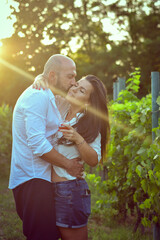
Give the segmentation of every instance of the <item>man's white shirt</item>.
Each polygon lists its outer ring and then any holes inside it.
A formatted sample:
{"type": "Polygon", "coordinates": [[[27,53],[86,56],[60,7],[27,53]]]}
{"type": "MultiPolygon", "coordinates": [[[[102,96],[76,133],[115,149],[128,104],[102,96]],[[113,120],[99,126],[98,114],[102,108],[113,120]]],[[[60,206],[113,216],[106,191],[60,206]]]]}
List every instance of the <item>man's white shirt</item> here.
{"type": "Polygon", "coordinates": [[[51,181],[51,164],[40,158],[44,154],[50,152],[54,146],[53,136],[57,131],[60,124],[62,122],[60,114],[55,103],[55,98],[51,90],[42,90],[38,91],[34,89],[31,86],[25,90],[19,98],[16,104],[13,112],[12,133],[12,150],[11,167],[9,184],[9,188],[12,189],[25,182],[31,179],[36,178],[45,179],[43,180],[51,181]],[[52,138],[52,146],[50,142],[52,138]]]}

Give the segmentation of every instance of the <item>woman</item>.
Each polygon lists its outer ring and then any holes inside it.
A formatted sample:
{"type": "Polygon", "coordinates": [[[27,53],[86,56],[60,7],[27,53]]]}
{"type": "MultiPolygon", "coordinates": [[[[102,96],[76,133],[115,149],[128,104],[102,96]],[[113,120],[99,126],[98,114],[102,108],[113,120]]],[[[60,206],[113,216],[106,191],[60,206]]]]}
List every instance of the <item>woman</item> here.
{"type": "MultiPolygon", "coordinates": [[[[71,159],[79,156],[84,162],[93,167],[96,166],[100,159],[104,157],[105,153],[106,145],[108,141],[110,131],[108,117],[108,109],[106,103],[106,91],[102,82],[94,75],[88,75],[77,82],[75,86],[71,87],[66,97],[67,102],[70,104],[67,108],[64,103],[64,99],[60,98],[57,104],[61,113],[62,117],[65,122],[59,129],[57,136],[58,142],[56,150],[69,159],[71,159]]],[[[67,173],[64,169],[54,166],[53,165],[52,178],[53,183],[55,186],[55,194],[56,216],[56,223],[59,228],[63,240],[88,240],[87,224],[91,206],[90,201],[90,191],[84,177],[81,179],[77,179],[67,173]]]]}

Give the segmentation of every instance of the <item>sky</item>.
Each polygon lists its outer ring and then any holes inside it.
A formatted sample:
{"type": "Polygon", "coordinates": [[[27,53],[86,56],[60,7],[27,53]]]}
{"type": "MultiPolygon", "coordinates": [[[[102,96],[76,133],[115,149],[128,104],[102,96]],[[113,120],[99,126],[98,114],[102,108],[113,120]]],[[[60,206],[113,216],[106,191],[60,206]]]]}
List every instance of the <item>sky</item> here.
{"type": "Polygon", "coordinates": [[[12,17],[12,19],[7,19],[10,15],[12,11],[9,6],[11,2],[13,6],[16,6],[17,4],[11,0],[0,0],[0,39],[7,38],[7,37],[11,37],[14,31],[13,24],[15,21],[16,20],[15,17],[12,17]]]}

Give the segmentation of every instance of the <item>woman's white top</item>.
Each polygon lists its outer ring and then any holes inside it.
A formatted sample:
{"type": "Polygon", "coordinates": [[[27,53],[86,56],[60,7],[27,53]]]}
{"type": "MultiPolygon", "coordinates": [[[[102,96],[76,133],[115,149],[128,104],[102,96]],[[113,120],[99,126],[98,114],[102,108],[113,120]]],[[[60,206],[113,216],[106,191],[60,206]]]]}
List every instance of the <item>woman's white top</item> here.
{"type": "MultiPolygon", "coordinates": [[[[56,145],[55,149],[61,154],[65,156],[67,159],[71,159],[75,158],[80,157],[80,154],[75,144],[71,146],[59,144],[60,145],[56,145]]],[[[63,102],[64,100],[58,97],[59,99],[57,100],[56,98],[56,103],[59,110],[61,114],[62,118],[65,122],[65,123],[71,125],[69,126],[73,126],[76,122],[77,124],[78,119],[83,116],[83,113],[77,113],[76,117],[67,122],[66,123],[65,118],[67,114],[69,106],[66,105],[66,102],[63,102]]],[[[98,156],[98,161],[100,161],[101,157],[101,135],[99,134],[95,140],[91,143],[88,144],[96,151],[96,152],[98,156]]],[[[56,166],[53,166],[53,167],[55,171],[58,176],[63,177],[69,180],[73,180],[77,178],[72,176],[64,169],[56,166]]],[[[62,137],[63,135],[62,133],[58,131],[56,134],[58,139],[62,137]]],[[[83,164],[83,161],[82,162],[83,164]]]]}

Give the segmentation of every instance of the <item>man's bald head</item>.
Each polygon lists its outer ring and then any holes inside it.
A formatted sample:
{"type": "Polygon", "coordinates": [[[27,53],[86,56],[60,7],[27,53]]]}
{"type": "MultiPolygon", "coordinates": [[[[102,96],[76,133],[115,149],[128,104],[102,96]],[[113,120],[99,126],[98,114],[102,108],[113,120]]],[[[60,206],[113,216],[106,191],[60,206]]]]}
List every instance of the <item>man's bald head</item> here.
{"type": "Polygon", "coordinates": [[[70,87],[74,85],[75,85],[76,70],[76,66],[73,60],[70,58],[66,56],[59,54],[57,54],[53,55],[49,58],[44,67],[44,70],[42,75],[46,82],[46,79],[49,85],[65,92],[67,92],[70,87]]]}
{"type": "Polygon", "coordinates": [[[48,77],[48,75],[50,71],[55,71],[53,72],[59,73],[66,64],[70,62],[74,65],[75,65],[74,61],[70,58],[66,56],[60,54],[57,54],[53,55],[49,58],[44,67],[44,69],[43,74],[48,77]]]}

